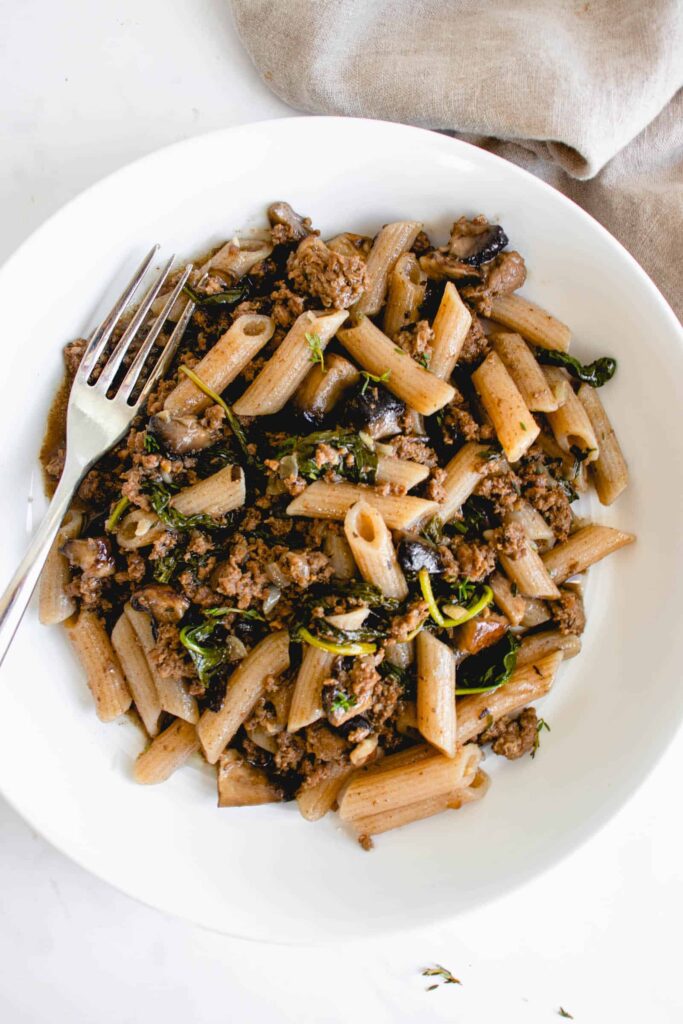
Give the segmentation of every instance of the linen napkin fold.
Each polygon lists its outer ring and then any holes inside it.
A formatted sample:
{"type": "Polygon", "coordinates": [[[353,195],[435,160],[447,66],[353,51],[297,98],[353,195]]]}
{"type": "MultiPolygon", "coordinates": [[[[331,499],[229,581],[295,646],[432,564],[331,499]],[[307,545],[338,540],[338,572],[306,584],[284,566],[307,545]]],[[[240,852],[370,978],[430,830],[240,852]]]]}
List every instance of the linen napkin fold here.
{"type": "Polygon", "coordinates": [[[416,0],[232,0],[236,25],[244,45],[268,86],[291,106],[309,112],[374,117],[443,130],[495,152],[529,169],[581,204],[631,250],[679,313],[683,315],[683,289],[680,281],[679,238],[683,224],[683,93],[683,3],[679,0],[416,0]]]}

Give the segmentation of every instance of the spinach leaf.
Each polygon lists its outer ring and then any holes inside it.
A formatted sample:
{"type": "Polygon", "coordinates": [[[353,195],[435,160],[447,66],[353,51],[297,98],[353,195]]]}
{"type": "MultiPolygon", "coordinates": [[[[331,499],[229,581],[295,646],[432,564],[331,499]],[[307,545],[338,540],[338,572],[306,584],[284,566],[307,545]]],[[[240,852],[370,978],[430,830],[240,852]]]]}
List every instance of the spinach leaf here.
{"type": "Polygon", "coordinates": [[[535,348],[535,356],[541,364],[564,367],[576,380],[586,383],[595,388],[602,386],[613,377],[617,367],[617,361],[611,357],[601,357],[588,364],[582,364],[578,359],[563,352],[541,348],[535,348]]]}
{"type": "Polygon", "coordinates": [[[217,618],[210,618],[196,626],[187,626],[180,630],[179,639],[190,655],[201,683],[207,688],[212,679],[227,661],[228,653],[226,645],[210,645],[205,642],[212,638],[217,628],[221,626],[221,621],[217,618]]]}
{"type": "Polygon", "coordinates": [[[227,289],[221,292],[210,294],[205,294],[198,292],[195,288],[188,284],[184,284],[183,291],[196,305],[201,307],[218,305],[231,307],[236,305],[248,295],[250,288],[250,282],[246,279],[240,286],[233,288],[227,289]]]}
{"type": "Polygon", "coordinates": [[[520,641],[515,635],[508,633],[503,640],[478,654],[467,658],[458,669],[456,695],[462,695],[487,692],[499,687],[508,681],[515,668],[520,641]]]}
{"type": "Polygon", "coordinates": [[[220,522],[210,515],[204,514],[186,515],[171,507],[170,503],[173,493],[166,485],[159,483],[151,485],[147,492],[153,509],[160,520],[170,528],[184,531],[196,528],[215,529],[224,526],[226,522],[220,522]]]}
{"type": "Polygon", "coordinates": [[[318,431],[306,436],[292,436],[277,448],[275,456],[278,460],[290,456],[296,456],[299,475],[309,480],[317,480],[330,468],[343,477],[355,483],[375,483],[378,459],[376,453],[363,439],[359,433],[343,428],[332,430],[318,431]],[[337,464],[326,464],[318,465],[315,458],[316,449],[323,443],[341,454],[337,464]]]}

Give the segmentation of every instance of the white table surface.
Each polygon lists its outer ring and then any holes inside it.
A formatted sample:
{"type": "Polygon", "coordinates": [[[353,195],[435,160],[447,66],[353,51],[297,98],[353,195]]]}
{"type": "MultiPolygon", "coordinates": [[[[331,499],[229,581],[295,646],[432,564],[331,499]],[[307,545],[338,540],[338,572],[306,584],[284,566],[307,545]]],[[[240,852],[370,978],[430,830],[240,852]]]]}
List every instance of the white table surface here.
{"type": "MultiPolygon", "coordinates": [[[[406,930],[392,939],[310,950],[251,944],[204,931],[137,904],[72,864],[40,838],[0,798],[0,1020],[7,1024],[113,1024],[162,1019],[166,1024],[291,1021],[300,1024],[343,1022],[552,1022],[562,1005],[581,1024],[646,1021],[657,1024],[683,1021],[683,993],[680,980],[683,834],[679,780],[683,775],[683,743],[680,738],[626,809],[580,852],[523,890],[452,923],[422,932],[406,930]],[[438,960],[463,981],[428,993],[419,968],[438,960]]],[[[0,0],[0,135],[3,173],[0,177],[0,259],[4,259],[42,220],[88,185],[131,160],[179,139],[215,128],[292,113],[261,82],[236,39],[227,0],[119,0],[111,4],[80,0],[0,0]]]]}

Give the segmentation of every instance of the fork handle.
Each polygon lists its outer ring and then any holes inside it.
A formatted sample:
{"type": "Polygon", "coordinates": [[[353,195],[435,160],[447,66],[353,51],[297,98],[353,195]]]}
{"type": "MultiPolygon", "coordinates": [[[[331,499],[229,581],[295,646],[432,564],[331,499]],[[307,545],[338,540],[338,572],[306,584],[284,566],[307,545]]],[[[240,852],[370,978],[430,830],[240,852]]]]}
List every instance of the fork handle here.
{"type": "Polygon", "coordinates": [[[41,572],[50,549],[83,474],[82,468],[67,464],[46,513],[25,555],[0,600],[0,666],[3,661],[37,584],[41,572]]]}

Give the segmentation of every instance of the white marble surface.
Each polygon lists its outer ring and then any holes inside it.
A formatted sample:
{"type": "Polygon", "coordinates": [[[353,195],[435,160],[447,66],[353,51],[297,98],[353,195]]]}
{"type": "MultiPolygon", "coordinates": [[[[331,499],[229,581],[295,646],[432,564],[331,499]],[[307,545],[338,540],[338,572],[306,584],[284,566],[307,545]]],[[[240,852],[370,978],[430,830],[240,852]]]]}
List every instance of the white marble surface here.
{"type": "MultiPolygon", "coordinates": [[[[163,1019],[166,1024],[291,1021],[300,1024],[355,1021],[396,1022],[552,1022],[562,1005],[581,1024],[646,1021],[663,1024],[683,1021],[683,997],[679,979],[683,898],[683,837],[678,780],[683,773],[683,743],[679,739],[628,806],[591,844],[527,888],[444,927],[402,935],[313,951],[245,943],[197,929],[131,901],[70,863],[41,839],[0,799],[0,1020],[6,1023],[122,1024],[163,1019]],[[435,961],[446,964],[464,983],[428,992],[419,968],[435,961]]],[[[288,108],[267,91],[240,49],[225,0],[120,0],[114,5],[83,0],[0,0],[0,132],[3,173],[0,177],[0,258],[5,258],[44,218],[95,180],[161,145],[218,127],[288,114],[288,108]]]]}

